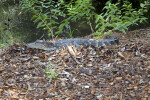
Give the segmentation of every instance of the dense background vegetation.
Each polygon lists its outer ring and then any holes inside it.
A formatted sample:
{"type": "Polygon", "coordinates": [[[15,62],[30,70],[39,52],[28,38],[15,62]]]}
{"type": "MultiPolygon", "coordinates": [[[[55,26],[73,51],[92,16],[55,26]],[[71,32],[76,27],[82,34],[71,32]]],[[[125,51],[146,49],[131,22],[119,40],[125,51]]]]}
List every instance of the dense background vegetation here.
{"type": "Polygon", "coordinates": [[[133,0],[129,2],[128,0],[73,0],[0,0],[0,14],[1,12],[0,19],[0,40],[1,46],[12,43],[12,39],[18,42],[29,42],[34,41],[37,39],[45,39],[52,38],[63,37],[67,38],[70,37],[83,36],[88,34],[93,33],[97,39],[101,38],[105,35],[110,35],[115,31],[119,31],[125,34],[127,30],[129,30],[131,26],[140,25],[138,24],[148,22],[149,14],[148,12],[150,11],[149,6],[150,3],[146,0],[133,0]]]}

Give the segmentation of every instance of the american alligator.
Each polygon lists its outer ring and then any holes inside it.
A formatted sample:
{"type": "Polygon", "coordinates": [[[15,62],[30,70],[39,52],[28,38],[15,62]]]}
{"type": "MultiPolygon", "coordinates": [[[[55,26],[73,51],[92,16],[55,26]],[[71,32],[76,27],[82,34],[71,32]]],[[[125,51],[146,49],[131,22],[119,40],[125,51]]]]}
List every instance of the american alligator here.
{"type": "Polygon", "coordinates": [[[91,46],[98,47],[112,45],[119,44],[119,39],[117,38],[106,39],[102,40],[97,40],[99,41],[88,39],[83,39],[75,38],[73,39],[66,39],[55,42],[56,43],[49,42],[42,40],[38,40],[33,43],[26,44],[26,46],[32,48],[36,48],[46,50],[51,51],[61,48],[66,48],[68,46],[75,45],[76,47],[80,47],[82,45],[83,47],[87,47],[91,46]]]}

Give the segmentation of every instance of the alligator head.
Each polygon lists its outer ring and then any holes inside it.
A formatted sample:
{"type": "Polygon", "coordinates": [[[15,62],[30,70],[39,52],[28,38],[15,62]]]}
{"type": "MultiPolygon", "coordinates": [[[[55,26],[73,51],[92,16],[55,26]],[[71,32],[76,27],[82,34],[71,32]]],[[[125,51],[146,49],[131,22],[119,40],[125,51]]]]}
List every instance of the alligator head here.
{"type": "Polygon", "coordinates": [[[40,49],[45,50],[49,50],[49,49],[54,47],[54,44],[52,42],[48,42],[43,40],[36,40],[35,42],[26,44],[27,47],[40,49]]]}

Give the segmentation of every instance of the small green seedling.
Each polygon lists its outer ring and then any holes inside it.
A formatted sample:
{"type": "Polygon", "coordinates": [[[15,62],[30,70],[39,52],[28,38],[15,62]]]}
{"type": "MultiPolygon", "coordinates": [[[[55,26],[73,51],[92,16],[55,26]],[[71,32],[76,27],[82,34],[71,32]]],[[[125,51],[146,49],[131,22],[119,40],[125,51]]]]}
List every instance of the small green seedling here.
{"type": "Polygon", "coordinates": [[[49,63],[49,65],[50,66],[46,67],[46,75],[49,76],[49,81],[51,81],[51,80],[56,78],[58,75],[55,71],[54,67],[53,69],[52,67],[49,63]]]}

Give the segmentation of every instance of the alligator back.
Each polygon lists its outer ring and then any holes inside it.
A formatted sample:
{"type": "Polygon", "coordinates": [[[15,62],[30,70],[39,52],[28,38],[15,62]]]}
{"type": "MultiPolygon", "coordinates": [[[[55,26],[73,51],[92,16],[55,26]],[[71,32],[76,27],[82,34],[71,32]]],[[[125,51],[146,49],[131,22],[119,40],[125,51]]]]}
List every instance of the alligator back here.
{"type": "Polygon", "coordinates": [[[83,39],[76,38],[74,39],[69,39],[61,40],[57,42],[54,43],[54,46],[57,48],[62,47],[66,47],[71,45],[75,45],[78,46],[79,45],[80,46],[81,45],[85,47],[89,47],[91,45],[95,47],[98,47],[112,45],[119,44],[119,39],[117,38],[115,38],[102,40],[95,41],[97,40],[83,39]]]}
{"type": "Polygon", "coordinates": [[[119,43],[119,39],[117,38],[107,39],[101,40],[95,41],[97,40],[85,39],[76,38],[72,39],[66,39],[58,41],[54,43],[41,40],[38,40],[33,43],[31,43],[27,44],[28,47],[41,49],[46,50],[50,50],[48,51],[54,50],[60,48],[66,48],[68,46],[74,45],[78,47],[80,47],[82,45],[83,47],[87,47],[91,46],[98,47],[112,45],[118,44],[119,43]]]}

